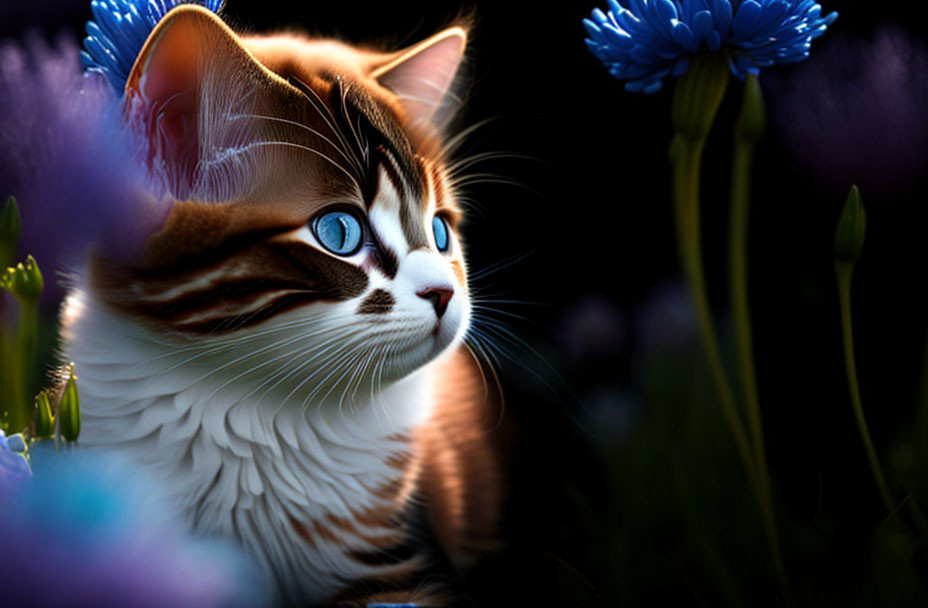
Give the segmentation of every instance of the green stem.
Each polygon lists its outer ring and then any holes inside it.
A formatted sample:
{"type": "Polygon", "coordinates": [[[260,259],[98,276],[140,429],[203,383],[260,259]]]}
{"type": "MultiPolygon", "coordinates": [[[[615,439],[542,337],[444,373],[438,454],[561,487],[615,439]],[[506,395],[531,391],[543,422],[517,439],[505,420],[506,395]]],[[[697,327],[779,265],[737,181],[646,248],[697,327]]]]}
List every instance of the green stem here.
{"type": "Polygon", "coordinates": [[[766,458],[766,452],[753,352],[753,337],[748,295],[748,274],[747,269],[751,176],[756,143],[744,137],[735,137],[733,156],[729,234],[729,292],[749,431],[753,446],[759,494],[758,500],[762,511],[765,531],[784,596],[789,598],[788,579],[780,548],[772,502],[771,483],[766,458]]]}
{"type": "Polygon", "coordinates": [[[9,405],[9,416],[10,428],[12,432],[20,432],[28,427],[33,419],[32,404],[27,395],[30,382],[30,374],[35,356],[38,328],[38,318],[37,301],[26,301],[18,298],[19,308],[19,316],[14,348],[10,349],[13,354],[8,364],[10,368],[12,393],[9,405]]]}
{"type": "Polygon", "coordinates": [[[674,201],[681,261],[693,301],[710,372],[725,419],[734,438],[737,450],[746,471],[753,483],[756,479],[756,472],[749,441],[742,422],[736,410],[732,389],[725,372],[708,301],[701,250],[699,204],[699,176],[704,140],[693,141],[680,138],[675,144],[674,165],[674,201]]]}
{"type": "Polygon", "coordinates": [[[748,300],[747,256],[748,225],[751,176],[755,145],[737,136],[735,141],[732,172],[729,235],[729,293],[733,317],[744,396],[747,412],[748,426],[753,444],[759,474],[767,478],[767,473],[764,438],[753,355],[753,341],[748,300]]]}
{"type": "Polygon", "coordinates": [[[896,506],[888,487],[873,444],[863,410],[859,390],[854,353],[851,310],[851,285],[854,265],[850,263],[837,261],[835,265],[840,305],[846,371],[852,406],[856,421],[879,494],[885,506],[889,512],[893,512],[896,506]]]}
{"type": "Polygon", "coordinates": [[[760,509],[764,530],[783,595],[787,603],[791,605],[791,595],[777,535],[765,465],[755,458],[747,432],[736,408],[732,386],[726,374],[709,303],[704,274],[701,249],[699,199],[699,178],[702,152],[705,140],[688,140],[682,137],[676,137],[672,146],[671,156],[674,167],[673,183],[676,225],[682,264],[692,297],[710,372],[724,417],[735,442],[737,451],[760,509]]]}

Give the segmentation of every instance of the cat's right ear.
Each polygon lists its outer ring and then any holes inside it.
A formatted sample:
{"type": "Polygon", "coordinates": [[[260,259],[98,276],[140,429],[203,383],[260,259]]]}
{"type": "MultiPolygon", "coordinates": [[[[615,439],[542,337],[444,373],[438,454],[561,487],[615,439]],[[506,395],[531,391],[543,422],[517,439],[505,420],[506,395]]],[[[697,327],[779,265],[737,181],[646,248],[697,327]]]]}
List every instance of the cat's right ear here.
{"type": "Polygon", "coordinates": [[[136,60],[126,83],[125,108],[129,123],[139,135],[147,151],[147,160],[153,173],[162,177],[166,188],[175,199],[221,200],[232,197],[239,184],[231,183],[229,175],[216,175],[210,155],[233,152],[248,142],[250,121],[240,119],[251,110],[261,91],[261,83],[277,78],[254,59],[231,30],[214,13],[197,5],[187,4],[173,9],[153,30],[136,60]]]}
{"type": "Polygon", "coordinates": [[[454,83],[463,59],[468,37],[467,28],[460,26],[455,26],[438,33],[410,48],[386,57],[386,61],[372,67],[371,76],[380,84],[394,93],[413,125],[430,124],[440,130],[444,129],[457,111],[461,101],[455,91],[454,83]]]}

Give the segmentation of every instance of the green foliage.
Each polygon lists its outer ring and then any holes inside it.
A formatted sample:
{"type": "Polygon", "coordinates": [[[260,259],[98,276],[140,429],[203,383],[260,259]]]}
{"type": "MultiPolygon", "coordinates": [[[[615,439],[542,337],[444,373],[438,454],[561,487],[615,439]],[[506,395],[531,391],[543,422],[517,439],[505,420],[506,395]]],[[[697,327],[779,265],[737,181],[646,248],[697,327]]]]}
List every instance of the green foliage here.
{"type": "MultiPolygon", "coordinates": [[[[29,396],[39,387],[39,344],[44,333],[54,333],[40,322],[39,301],[44,288],[43,275],[36,260],[29,254],[24,261],[12,265],[21,231],[21,223],[16,200],[11,195],[0,212],[0,268],[6,267],[0,274],[0,297],[8,300],[0,304],[16,304],[16,318],[0,318],[0,428],[9,433],[21,433],[34,424],[32,436],[36,438],[51,437],[54,433],[55,419],[48,396],[44,391],[39,393],[33,403],[29,396]]],[[[66,415],[60,416],[65,428],[61,431],[65,439],[76,440],[80,430],[80,407],[73,367],[60,407],[66,415]]]]}

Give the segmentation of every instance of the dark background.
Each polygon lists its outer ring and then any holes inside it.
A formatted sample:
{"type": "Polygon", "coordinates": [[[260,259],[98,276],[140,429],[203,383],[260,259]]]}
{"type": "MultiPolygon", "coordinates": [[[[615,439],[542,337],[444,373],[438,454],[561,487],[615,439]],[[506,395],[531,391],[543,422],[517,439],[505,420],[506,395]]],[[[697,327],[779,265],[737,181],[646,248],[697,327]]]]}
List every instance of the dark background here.
{"type": "MultiPolygon", "coordinates": [[[[472,274],[498,264],[502,267],[475,281],[476,292],[497,310],[486,314],[515,335],[486,328],[507,396],[505,414],[496,435],[507,454],[508,502],[503,551],[480,569],[470,584],[482,605],[648,605],[667,600],[714,605],[778,605],[779,601],[753,505],[714,403],[702,404],[682,389],[683,401],[667,411],[688,428],[694,414],[723,430],[682,441],[651,426],[656,409],[642,385],[675,381],[673,372],[655,379],[646,361],[653,351],[640,329],[655,291],[679,277],[669,200],[669,86],[656,96],[629,95],[584,48],[581,21],[596,3],[479,2],[462,9],[476,18],[468,57],[472,80],[461,126],[492,118],[469,138],[461,154],[496,152],[506,155],[474,166],[473,171],[497,176],[466,188],[475,205],[465,232],[472,274]],[[658,490],[674,476],[680,455],[702,467],[690,480],[713,488],[702,524],[676,514],[679,497],[669,499],[658,490]],[[703,536],[712,540],[729,573],[714,577],[695,547],[703,536]],[[703,467],[698,458],[714,449],[721,453],[703,467]]],[[[835,224],[852,174],[843,185],[814,179],[814,169],[798,164],[774,122],[757,156],[751,224],[751,297],[761,402],[784,551],[798,604],[862,604],[890,596],[902,606],[924,589],[897,581],[879,549],[899,538],[880,539],[887,526],[852,417],[844,375],[831,252],[835,224]]],[[[912,443],[926,333],[926,180],[918,177],[890,193],[863,191],[868,217],[867,245],[855,276],[855,326],[862,396],[877,447],[890,469],[899,450],[912,443]]],[[[231,25],[259,32],[289,27],[397,48],[435,33],[459,14],[456,2],[304,2],[229,0],[225,14],[231,25]]],[[[703,200],[706,265],[713,305],[723,333],[727,327],[726,264],[727,187],[731,132],[740,97],[740,83],[733,80],[705,154],[703,200]]],[[[826,3],[842,15],[831,31],[813,45],[812,56],[847,37],[868,38],[881,23],[898,23],[916,40],[928,34],[916,3],[826,3]]],[[[0,22],[2,36],[19,36],[27,23],[38,23],[49,35],[64,27],[78,34],[90,15],[86,3],[37,3],[0,22]]],[[[683,355],[670,353],[668,368],[685,371],[705,393],[697,347],[683,355]]],[[[776,93],[791,89],[790,69],[765,71],[761,83],[776,82],[776,93]]],[[[902,548],[914,573],[925,572],[920,552],[902,548]]],[[[901,476],[889,471],[890,484],[904,496],[901,476]]],[[[772,115],[777,105],[767,88],[772,115]]]]}

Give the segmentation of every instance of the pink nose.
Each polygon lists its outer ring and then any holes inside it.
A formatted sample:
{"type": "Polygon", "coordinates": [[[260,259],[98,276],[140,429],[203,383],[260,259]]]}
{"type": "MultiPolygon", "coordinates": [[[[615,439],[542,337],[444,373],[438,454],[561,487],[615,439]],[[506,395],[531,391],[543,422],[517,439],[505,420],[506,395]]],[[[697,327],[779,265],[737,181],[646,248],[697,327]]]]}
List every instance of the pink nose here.
{"type": "Polygon", "coordinates": [[[430,301],[434,308],[438,318],[442,317],[446,310],[449,302],[452,297],[454,292],[452,288],[448,287],[429,287],[417,293],[418,296],[430,301]]]}

